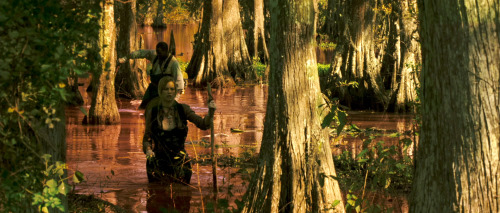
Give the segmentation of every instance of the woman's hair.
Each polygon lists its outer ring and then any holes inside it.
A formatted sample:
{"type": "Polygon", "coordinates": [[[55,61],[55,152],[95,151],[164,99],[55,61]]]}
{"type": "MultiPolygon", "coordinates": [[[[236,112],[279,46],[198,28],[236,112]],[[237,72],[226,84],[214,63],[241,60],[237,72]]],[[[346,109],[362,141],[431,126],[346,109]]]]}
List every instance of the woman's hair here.
{"type": "Polygon", "coordinates": [[[161,78],[158,84],[158,94],[161,94],[161,92],[166,86],[168,82],[173,82],[174,84],[175,89],[177,90],[177,84],[176,86],[175,82],[174,78],[173,78],[169,76],[164,76],[166,77],[161,78]]]}

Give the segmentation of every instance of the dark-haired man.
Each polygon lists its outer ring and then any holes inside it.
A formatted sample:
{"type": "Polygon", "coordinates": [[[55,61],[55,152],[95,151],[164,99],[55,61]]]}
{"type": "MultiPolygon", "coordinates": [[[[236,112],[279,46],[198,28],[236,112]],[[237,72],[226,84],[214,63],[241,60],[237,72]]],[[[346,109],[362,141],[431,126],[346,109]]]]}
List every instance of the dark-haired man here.
{"type": "Polygon", "coordinates": [[[141,104],[139,107],[141,109],[145,109],[150,100],[158,96],[157,90],[158,82],[161,78],[165,76],[169,76],[175,79],[176,86],[177,90],[177,99],[179,98],[180,94],[182,94],[184,90],[184,77],[181,70],[178,62],[174,55],[170,54],[168,44],[164,42],[159,42],[156,46],[156,50],[138,50],[131,53],[127,56],[119,59],[119,63],[123,63],[129,59],[133,59],[146,58],[152,62],[152,69],[148,70],[148,74],[150,77],[151,82],[146,91],[141,104]]]}

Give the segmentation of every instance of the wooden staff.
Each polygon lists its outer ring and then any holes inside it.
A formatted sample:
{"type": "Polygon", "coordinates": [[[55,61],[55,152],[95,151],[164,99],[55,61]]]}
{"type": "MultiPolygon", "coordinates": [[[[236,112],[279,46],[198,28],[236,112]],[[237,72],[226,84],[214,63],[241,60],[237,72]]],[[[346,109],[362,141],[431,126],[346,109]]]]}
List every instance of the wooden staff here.
{"type": "MultiPolygon", "coordinates": [[[[217,182],[217,159],[214,152],[215,152],[214,132],[213,116],[210,120],[211,140],[211,149],[213,173],[213,189],[216,194],[218,193],[217,182]]],[[[207,86],[208,96],[208,102],[212,101],[213,99],[211,92],[211,87],[209,82],[207,86]]]]}

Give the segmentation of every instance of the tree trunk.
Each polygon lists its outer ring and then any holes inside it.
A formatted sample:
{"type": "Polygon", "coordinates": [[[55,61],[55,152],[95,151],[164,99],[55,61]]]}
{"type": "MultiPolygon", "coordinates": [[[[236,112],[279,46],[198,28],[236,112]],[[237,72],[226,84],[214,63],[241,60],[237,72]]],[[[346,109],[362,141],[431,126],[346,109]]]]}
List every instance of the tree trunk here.
{"type": "Polygon", "coordinates": [[[257,74],[252,67],[252,61],[249,54],[246,43],[241,22],[240,9],[238,0],[223,0],[223,31],[226,54],[228,57],[227,66],[231,75],[237,82],[248,81],[255,81],[257,78],[257,74]]]}
{"type": "MultiPolygon", "coordinates": [[[[132,0],[124,3],[118,1],[116,5],[115,17],[118,27],[117,42],[116,46],[118,58],[125,57],[131,52],[138,50],[140,39],[140,35],[137,34],[136,13],[136,0],[132,0]]],[[[148,82],[146,70],[146,63],[145,59],[139,59],[137,60],[128,60],[128,62],[118,65],[118,70],[115,82],[115,89],[118,93],[119,96],[133,99],[137,99],[143,96],[148,85],[148,82]]]]}
{"type": "Polygon", "coordinates": [[[408,0],[404,1],[401,1],[397,10],[397,18],[394,23],[396,28],[397,40],[395,44],[396,48],[395,53],[396,60],[394,64],[396,73],[392,76],[393,88],[397,88],[395,103],[390,103],[394,105],[394,110],[398,112],[415,111],[414,104],[417,99],[417,88],[420,84],[419,80],[420,72],[421,55],[420,46],[418,39],[417,23],[417,9],[416,0],[408,0]]]}
{"type": "Polygon", "coordinates": [[[154,17],[153,26],[158,27],[165,27],[166,25],[166,23],[164,21],[164,10],[165,12],[164,0],[157,0],[156,16],[154,17]]]}
{"type": "Polygon", "coordinates": [[[213,0],[203,2],[203,17],[201,29],[195,39],[193,55],[187,68],[186,71],[191,79],[193,79],[193,87],[204,87],[208,83],[212,83],[216,87],[225,87],[234,85],[234,81],[229,72],[227,64],[228,59],[226,55],[225,46],[223,42],[223,27],[222,0],[213,0]]]}
{"type": "Polygon", "coordinates": [[[329,212],[333,211],[344,212],[344,207],[341,201],[333,210],[331,207],[335,200],[342,200],[338,183],[334,178],[336,175],[328,138],[328,132],[320,126],[321,120],[327,112],[323,105],[324,100],[319,87],[319,81],[314,44],[316,22],[314,13],[316,8],[315,0],[304,0],[292,2],[285,0],[274,0],[270,2],[271,20],[271,69],[269,79],[269,97],[267,107],[264,131],[259,157],[259,163],[245,196],[246,205],[242,212],[329,212]]]}
{"type": "Polygon", "coordinates": [[[67,88],[67,92],[72,95],[70,99],[67,104],[70,106],[79,106],[84,104],[84,101],[82,96],[79,90],[78,79],[79,79],[77,75],[73,72],[72,72],[66,82],[67,88]]]}
{"type": "Polygon", "coordinates": [[[269,54],[267,49],[265,32],[264,21],[264,4],[263,0],[254,0],[254,30],[253,34],[254,44],[254,57],[259,57],[262,55],[265,62],[269,64],[269,54]],[[258,50],[262,50],[262,54],[258,53],[261,52],[258,50]]]}
{"type": "Polygon", "coordinates": [[[96,79],[96,87],[93,94],[91,107],[88,114],[88,122],[86,122],[84,118],[84,123],[95,124],[113,124],[121,122],[115,97],[115,88],[114,84],[116,73],[116,58],[115,43],[116,37],[114,17],[114,0],[106,0],[103,2],[102,11],[103,11],[100,26],[99,44],[101,49],[100,53],[102,58],[100,66],[100,72],[93,76],[93,80],[96,79]]]}
{"type": "Polygon", "coordinates": [[[422,74],[422,123],[421,134],[416,161],[416,170],[411,199],[410,212],[500,212],[500,172],[499,168],[500,144],[500,31],[500,5],[494,1],[434,1],[420,0],[419,4],[423,63],[422,74]]]}
{"type": "Polygon", "coordinates": [[[323,29],[328,32],[335,30],[331,36],[337,45],[331,65],[332,71],[330,78],[324,88],[332,91],[334,95],[339,96],[342,103],[354,108],[363,109],[374,107],[378,110],[398,110],[407,109],[410,103],[416,101],[416,75],[411,74],[408,64],[417,64],[419,59],[418,44],[415,39],[415,20],[409,15],[414,4],[413,0],[401,2],[392,0],[387,2],[380,0],[355,0],[342,2],[329,2],[329,9],[332,13],[329,19],[334,20],[333,24],[329,22],[323,29]],[[340,86],[340,82],[351,82],[358,82],[358,88],[348,88],[340,86]]]}

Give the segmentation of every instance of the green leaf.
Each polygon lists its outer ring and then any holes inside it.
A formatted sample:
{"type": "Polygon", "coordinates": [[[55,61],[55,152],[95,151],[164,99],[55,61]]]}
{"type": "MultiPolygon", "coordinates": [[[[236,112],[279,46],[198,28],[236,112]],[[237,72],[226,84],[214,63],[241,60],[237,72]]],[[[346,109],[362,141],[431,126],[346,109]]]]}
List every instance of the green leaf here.
{"type": "Polygon", "coordinates": [[[19,32],[17,31],[10,31],[8,34],[10,38],[14,40],[18,38],[19,36],[19,32]]]}
{"type": "Polygon", "coordinates": [[[349,127],[350,130],[354,132],[361,132],[361,130],[358,126],[357,128],[357,125],[353,124],[352,123],[349,127]]]}
{"type": "Polygon", "coordinates": [[[66,168],[66,164],[59,161],[57,161],[56,164],[56,173],[59,177],[60,176],[64,175],[64,169],[66,168]]]}
{"type": "Polygon", "coordinates": [[[231,132],[240,133],[245,131],[235,128],[230,128],[230,129],[231,132]]]}
{"type": "Polygon", "coordinates": [[[389,178],[387,178],[386,181],[384,188],[386,189],[390,186],[391,182],[391,179],[389,178]]]}
{"type": "Polygon", "coordinates": [[[355,205],[355,200],[348,200],[347,202],[349,205],[354,207],[355,205]]]}
{"type": "Polygon", "coordinates": [[[336,200],[332,203],[331,207],[334,208],[339,204],[340,204],[340,200],[336,200]]]}
{"type": "Polygon", "coordinates": [[[364,156],[369,150],[367,149],[363,149],[357,156],[357,158],[360,158],[364,156]]]}
{"type": "Polygon", "coordinates": [[[360,159],[356,161],[359,163],[364,163],[368,161],[368,159],[360,159]]]}
{"type": "Polygon", "coordinates": [[[401,134],[398,132],[396,132],[391,134],[387,137],[395,138],[400,136],[401,134]]]}
{"type": "Polygon", "coordinates": [[[41,158],[45,161],[43,162],[48,162],[50,160],[51,156],[50,154],[45,154],[41,156],[43,157],[41,158]]]}
{"type": "Polygon", "coordinates": [[[397,163],[396,166],[397,168],[403,170],[406,166],[406,165],[399,163],[397,163]]]}
{"type": "Polygon", "coordinates": [[[111,170],[111,174],[114,176],[115,175],[114,170],[111,170]]]}
{"type": "Polygon", "coordinates": [[[60,184],[58,188],[58,191],[60,194],[67,195],[68,192],[69,194],[69,191],[70,187],[65,183],[64,182],[60,184]]]}
{"type": "Polygon", "coordinates": [[[42,72],[46,72],[50,70],[49,69],[51,68],[51,65],[47,64],[42,64],[41,66],[41,70],[42,72]]]}
{"type": "Polygon", "coordinates": [[[337,115],[338,117],[339,122],[339,126],[337,128],[337,134],[340,135],[340,134],[347,122],[347,115],[342,111],[338,111],[337,115]]]}
{"type": "Polygon", "coordinates": [[[85,181],[85,179],[83,173],[82,173],[79,171],[75,171],[75,173],[73,177],[73,182],[75,183],[79,183],[85,181]]]}
{"type": "Polygon", "coordinates": [[[86,110],[82,107],[80,107],[80,111],[86,116],[88,116],[88,114],[86,110]]]}
{"type": "Polygon", "coordinates": [[[51,180],[48,180],[46,184],[49,188],[54,189],[52,188],[56,188],[58,187],[57,182],[53,179],[49,179],[51,180]]]}
{"type": "Polygon", "coordinates": [[[329,113],[324,117],[322,124],[321,123],[322,128],[325,128],[329,126],[333,120],[334,117],[336,113],[336,107],[333,107],[329,113]]]}

